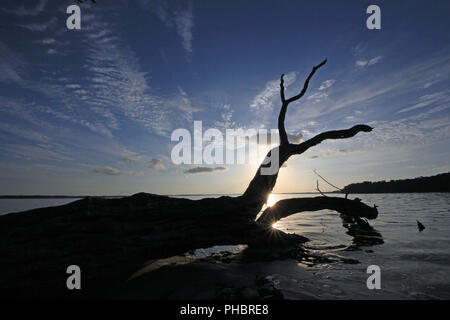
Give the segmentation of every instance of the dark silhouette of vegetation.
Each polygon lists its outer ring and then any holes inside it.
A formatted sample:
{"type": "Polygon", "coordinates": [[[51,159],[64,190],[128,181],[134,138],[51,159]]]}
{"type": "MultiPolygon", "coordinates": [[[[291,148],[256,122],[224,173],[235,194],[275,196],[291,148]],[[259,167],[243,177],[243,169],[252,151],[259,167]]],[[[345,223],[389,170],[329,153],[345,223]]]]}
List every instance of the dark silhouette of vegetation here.
{"type": "Polygon", "coordinates": [[[360,183],[356,183],[345,186],[343,190],[346,193],[403,193],[426,192],[450,192],[450,172],[448,173],[444,173],[428,177],[420,177],[411,179],[371,182],[367,181],[360,183]]]}

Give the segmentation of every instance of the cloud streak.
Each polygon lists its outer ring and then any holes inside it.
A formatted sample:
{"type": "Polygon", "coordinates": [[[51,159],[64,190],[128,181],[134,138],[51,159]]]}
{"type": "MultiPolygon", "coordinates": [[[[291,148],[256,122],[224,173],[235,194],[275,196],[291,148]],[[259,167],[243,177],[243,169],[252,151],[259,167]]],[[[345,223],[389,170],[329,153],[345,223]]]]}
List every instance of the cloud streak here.
{"type": "Polygon", "coordinates": [[[194,18],[192,1],[180,1],[170,4],[166,1],[140,0],[139,2],[145,9],[149,9],[155,13],[165,26],[171,29],[175,29],[181,40],[182,45],[185,51],[189,54],[193,53],[193,48],[192,44],[193,40],[193,36],[194,18]]]}
{"type": "Polygon", "coordinates": [[[382,56],[378,56],[368,60],[358,60],[355,62],[355,66],[361,68],[362,68],[374,65],[380,62],[384,57],[382,56]]]}
{"type": "Polygon", "coordinates": [[[329,88],[337,81],[333,79],[329,79],[331,80],[327,80],[323,82],[322,83],[319,88],[320,89],[317,89],[321,91],[329,88]]]}
{"type": "Polygon", "coordinates": [[[436,92],[436,93],[424,95],[418,98],[418,102],[415,104],[409,107],[405,108],[402,109],[397,112],[398,114],[403,113],[430,106],[434,104],[445,104],[449,102],[450,102],[450,91],[446,91],[436,92]]]}
{"type": "MultiPolygon", "coordinates": [[[[279,97],[280,91],[280,79],[276,79],[267,82],[264,89],[257,94],[252,100],[250,104],[250,109],[256,112],[267,111],[271,111],[274,106],[274,101],[276,97],[279,97]]],[[[285,85],[285,89],[286,88],[295,82],[296,78],[296,72],[291,72],[284,76],[285,85]]]]}
{"type": "Polygon", "coordinates": [[[196,167],[184,171],[185,174],[194,174],[211,173],[218,172],[227,170],[227,168],[223,167],[196,167]]]}
{"type": "Polygon", "coordinates": [[[177,31],[182,40],[182,44],[184,48],[188,53],[192,53],[192,46],[193,36],[192,31],[194,23],[192,8],[192,3],[190,0],[186,9],[179,9],[175,12],[174,19],[177,31]]]}
{"type": "Polygon", "coordinates": [[[5,12],[16,15],[21,17],[28,16],[36,16],[43,12],[47,6],[48,0],[40,0],[36,5],[35,7],[31,8],[27,8],[23,5],[17,8],[12,10],[3,8],[2,10],[5,12]]]}
{"type": "Polygon", "coordinates": [[[291,115],[286,120],[294,125],[306,120],[318,118],[345,108],[366,106],[373,105],[379,98],[384,104],[389,100],[384,100],[401,94],[417,92],[417,88],[423,88],[424,84],[432,80],[437,83],[447,80],[450,72],[450,56],[444,54],[418,63],[394,70],[385,74],[377,79],[371,79],[368,81],[353,80],[346,85],[335,87],[332,95],[327,93],[327,101],[322,101],[325,96],[318,96],[322,99],[309,99],[314,102],[313,106],[304,108],[300,110],[293,109],[291,115]]]}
{"type": "Polygon", "coordinates": [[[93,172],[102,174],[107,175],[115,176],[120,175],[120,171],[117,169],[107,166],[105,167],[98,167],[93,169],[93,172]]]}
{"type": "Polygon", "coordinates": [[[154,158],[149,161],[148,166],[151,169],[157,169],[155,170],[164,169],[165,167],[163,161],[159,159],[154,158]]]}
{"type": "Polygon", "coordinates": [[[53,17],[52,19],[44,23],[38,24],[18,25],[28,30],[35,32],[45,32],[56,24],[58,20],[56,17],[53,17]]]}

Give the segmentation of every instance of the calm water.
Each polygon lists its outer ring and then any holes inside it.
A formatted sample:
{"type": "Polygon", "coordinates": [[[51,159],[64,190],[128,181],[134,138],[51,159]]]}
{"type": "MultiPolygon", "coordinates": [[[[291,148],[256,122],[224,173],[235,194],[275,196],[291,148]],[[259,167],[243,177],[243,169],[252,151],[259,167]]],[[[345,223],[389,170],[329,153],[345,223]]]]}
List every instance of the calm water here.
{"type": "MultiPolygon", "coordinates": [[[[350,195],[350,198],[358,197],[368,204],[375,204],[379,206],[379,218],[369,222],[376,231],[366,234],[355,234],[343,226],[343,222],[337,213],[327,210],[300,213],[279,221],[275,227],[290,233],[298,233],[312,240],[305,245],[311,255],[320,257],[321,262],[313,261],[284,260],[267,263],[265,271],[287,298],[297,299],[306,297],[324,299],[421,299],[450,298],[450,194],[433,193],[435,194],[384,194],[350,195]],[[366,270],[369,265],[378,265],[381,269],[381,290],[368,290],[366,284],[367,275],[366,270]],[[416,220],[422,222],[426,228],[422,233],[417,230],[416,220]]],[[[59,205],[73,201],[75,199],[54,199],[6,200],[0,199],[0,214],[39,207],[59,205]]],[[[272,195],[272,201],[293,197],[309,197],[314,195],[272,195]]],[[[197,199],[202,196],[191,196],[188,198],[197,199]]]]}
{"type": "MultiPolygon", "coordinates": [[[[308,270],[313,274],[313,282],[306,281],[284,274],[279,276],[280,284],[295,297],[296,293],[310,290],[317,298],[347,298],[376,299],[381,298],[404,299],[415,299],[450,298],[450,194],[439,193],[431,194],[416,194],[384,194],[350,195],[350,198],[359,197],[367,204],[375,204],[379,206],[379,217],[369,223],[379,233],[380,237],[372,235],[355,237],[344,227],[337,213],[327,210],[315,212],[306,212],[291,216],[277,223],[278,228],[291,233],[296,233],[306,236],[311,240],[306,246],[325,256],[334,256],[358,260],[359,264],[350,264],[341,262],[320,264],[309,267],[302,264],[298,267],[308,270]],[[366,270],[368,265],[378,265],[381,269],[381,290],[368,290],[366,284],[367,275],[366,270]],[[422,222],[426,228],[422,233],[418,231],[416,220],[422,222]]],[[[274,195],[278,199],[293,197],[292,195],[274,195]]]]}

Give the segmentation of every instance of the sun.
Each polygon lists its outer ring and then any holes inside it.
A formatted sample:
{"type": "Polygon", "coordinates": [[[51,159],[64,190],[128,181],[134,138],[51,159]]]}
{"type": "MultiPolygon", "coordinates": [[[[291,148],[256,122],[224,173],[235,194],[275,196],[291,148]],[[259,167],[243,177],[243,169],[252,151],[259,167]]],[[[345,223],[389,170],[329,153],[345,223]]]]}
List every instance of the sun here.
{"type": "Polygon", "coordinates": [[[269,207],[273,206],[276,202],[275,196],[272,194],[270,194],[267,199],[267,207],[269,207]]]}

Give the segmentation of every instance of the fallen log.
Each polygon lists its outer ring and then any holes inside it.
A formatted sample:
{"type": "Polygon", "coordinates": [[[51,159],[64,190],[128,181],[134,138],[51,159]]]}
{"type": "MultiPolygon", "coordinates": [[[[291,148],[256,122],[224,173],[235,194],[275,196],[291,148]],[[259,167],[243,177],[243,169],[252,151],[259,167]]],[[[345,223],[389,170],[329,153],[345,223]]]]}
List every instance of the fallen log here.
{"type": "Polygon", "coordinates": [[[372,207],[365,204],[358,199],[352,200],[336,197],[331,197],[321,196],[323,197],[305,198],[297,198],[281,200],[272,206],[267,208],[256,221],[268,225],[272,225],[281,219],[296,213],[307,211],[315,211],[327,209],[339,212],[340,213],[359,218],[375,219],[379,215],[376,206],[372,207]]]}

